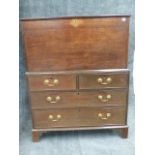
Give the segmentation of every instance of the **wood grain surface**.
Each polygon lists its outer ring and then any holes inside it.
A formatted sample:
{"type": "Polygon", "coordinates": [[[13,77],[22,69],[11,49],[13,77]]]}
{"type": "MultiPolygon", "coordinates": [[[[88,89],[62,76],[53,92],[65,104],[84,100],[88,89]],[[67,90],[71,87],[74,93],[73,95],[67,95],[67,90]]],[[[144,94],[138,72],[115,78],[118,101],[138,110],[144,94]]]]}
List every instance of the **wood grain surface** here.
{"type": "Polygon", "coordinates": [[[44,128],[63,127],[74,127],[91,126],[95,126],[114,125],[125,125],[125,108],[71,108],[67,109],[63,108],[65,109],[59,109],[41,110],[33,110],[32,112],[34,123],[34,127],[35,129],[44,128]],[[106,120],[103,120],[100,118],[98,116],[99,113],[102,113],[104,118],[107,113],[109,113],[112,115],[106,120]],[[58,120],[56,121],[51,121],[53,120],[49,119],[49,115],[52,115],[55,120],[58,120]],[[57,119],[57,115],[61,115],[61,119],[57,119]]]}
{"type": "Polygon", "coordinates": [[[30,95],[30,100],[32,109],[43,109],[69,107],[67,108],[74,107],[92,107],[111,106],[126,106],[127,102],[127,90],[106,90],[102,91],[86,92],[75,93],[77,92],[53,92],[49,91],[39,92],[31,92],[30,95]],[[51,101],[46,100],[50,97],[53,100],[51,101]],[[109,99],[107,99],[108,94],[109,95],[112,97],[109,99]],[[61,99],[57,100],[55,99],[59,97],[61,99]],[[102,96],[102,99],[99,98],[99,96],[102,96]]]}
{"type": "Polygon", "coordinates": [[[55,90],[59,89],[64,90],[76,89],[76,76],[74,75],[64,75],[66,74],[60,75],[56,75],[50,74],[48,75],[39,75],[35,76],[33,75],[29,75],[27,76],[29,88],[30,91],[47,90],[47,89],[50,90],[55,90]],[[54,84],[52,87],[51,83],[52,84],[54,80],[58,80],[58,84],[54,84]],[[44,84],[44,82],[45,80],[49,80],[49,84],[44,84]]]}
{"type": "Polygon", "coordinates": [[[108,74],[94,74],[80,75],[79,78],[79,88],[82,89],[93,89],[114,88],[128,88],[128,81],[129,77],[128,73],[116,74],[108,73],[110,74],[106,73],[108,74]],[[103,83],[105,82],[105,84],[100,83],[99,81],[98,83],[98,79],[100,78],[103,79],[103,83]],[[111,82],[109,84],[107,81],[108,78],[111,78],[111,82]]]}
{"type": "Polygon", "coordinates": [[[46,71],[63,70],[86,69],[96,69],[119,68],[127,68],[128,35],[128,31],[129,17],[112,17],[110,18],[90,18],[66,19],[58,20],[54,19],[52,20],[48,20],[22,21],[24,38],[27,64],[27,71],[46,71]]]}

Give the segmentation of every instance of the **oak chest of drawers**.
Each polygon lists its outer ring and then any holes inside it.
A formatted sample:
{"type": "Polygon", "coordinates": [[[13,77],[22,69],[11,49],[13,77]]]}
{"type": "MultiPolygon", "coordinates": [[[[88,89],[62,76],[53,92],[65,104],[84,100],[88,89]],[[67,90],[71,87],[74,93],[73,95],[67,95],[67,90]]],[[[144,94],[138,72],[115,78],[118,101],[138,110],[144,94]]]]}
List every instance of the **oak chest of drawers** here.
{"type": "Polygon", "coordinates": [[[33,126],[32,133],[33,141],[38,141],[40,133],[51,131],[79,130],[98,129],[121,129],[123,137],[127,137],[128,130],[127,121],[128,94],[129,80],[129,72],[127,68],[128,60],[128,44],[129,22],[129,16],[105,16],[103,17],[76,17],[41,19],[24,19],[21,21],[25,51],[25,55],[27,71],[26,73],[28,84],[30,105],[31,109],[33,126]]]}

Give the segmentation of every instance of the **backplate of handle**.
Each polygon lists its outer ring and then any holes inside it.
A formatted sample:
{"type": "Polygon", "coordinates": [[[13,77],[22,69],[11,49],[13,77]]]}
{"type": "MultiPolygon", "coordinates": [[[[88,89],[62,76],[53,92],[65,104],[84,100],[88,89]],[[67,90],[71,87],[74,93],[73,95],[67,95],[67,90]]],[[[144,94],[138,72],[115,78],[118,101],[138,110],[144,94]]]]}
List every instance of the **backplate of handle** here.
{"type": "Polygon", "coordinates": [[[111,83],[112,83],[112,78],[110,77],[102,77],[104,78],[100,77],[98,79],[97,77],[97,82],[102,85],[107,85],[111,83]]]}
{"type": "Polygon", "coordinates": [[[58,114],[55,116],[51,114],[48,116],[49,120],[50,120],[54,122],[58,121],[63,117],[59,114],[58,114]]]}
{"type": "Polygon", "coordinates": [[[44,85],[51,87],[56,86],[58,83],[59,85],[59,80],[57,79],[46,79],[43,81],[44,85]]]}
{"type": "Polygon", "coordinates": [[[111,117],[111,113],[104,113],[106,114],[102,113],[98,113],[98,117],[103,120],[109,120],[107,119],[111,117]]]}
{"type": "Polygon", "coordinates": [[[47,95],[46,100],[48,103],[52,103],[53,104],[58,102],[61,98],[60,96],[48,96],[47,95]]]}
{"type": "Polygon", "coordinates": [[[112,95],[110,94],[106,94],[108,95],[98,95],[98,99],[102,102],[107,102],[112,99],[112,95]]]}

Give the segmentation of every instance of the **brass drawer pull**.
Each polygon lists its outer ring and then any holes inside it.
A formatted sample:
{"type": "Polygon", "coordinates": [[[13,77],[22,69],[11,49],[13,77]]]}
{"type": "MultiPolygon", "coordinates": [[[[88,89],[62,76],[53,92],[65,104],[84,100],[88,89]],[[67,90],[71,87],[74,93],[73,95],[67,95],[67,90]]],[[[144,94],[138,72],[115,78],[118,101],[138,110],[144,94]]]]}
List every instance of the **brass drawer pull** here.
{"type": "Polygon", "coordinates": [[[103,120],[106,120],[111,117],[111,113],[101,114],[103,113],[98,113],[98,117],[103,120]]]}
{"type": "Polygon", "coordinates": [[[43,83],[44,83],[44,85],[52,87],[53,86],[57,85],[59,82],[59,80],[57,79],[45,79],[43,83]]]}
{"type": "Polygon", "coordinates": [[[53,104],[58,102],[61,98],[60,96],[54,96],[56,97],[48,96],[46,97],[46,101],[53,104]]]}
{"type": "Polygon", "coordinates": [[[112,96],[113,95],[109,94],[105,96],[102,95],[98,95],[98,99],[102,102],[109,102],[107,101],[111,100],[112,96]]]}
{"type": "Polygon", "coordinates": [[[50,120],[54,122],[58,121],[63,117],[59,114],[55,116],[57,117],[55,117],[51,114],[48,116],[49,120],[50,120]]]}
{"type": "Polygon", "coordinates": [[[110,84],[112,82],[112,78],[110,77],[105,78],[107,77],[101,78],[100,76],[97,80],[98,83],[104,85],[110,84]]]}

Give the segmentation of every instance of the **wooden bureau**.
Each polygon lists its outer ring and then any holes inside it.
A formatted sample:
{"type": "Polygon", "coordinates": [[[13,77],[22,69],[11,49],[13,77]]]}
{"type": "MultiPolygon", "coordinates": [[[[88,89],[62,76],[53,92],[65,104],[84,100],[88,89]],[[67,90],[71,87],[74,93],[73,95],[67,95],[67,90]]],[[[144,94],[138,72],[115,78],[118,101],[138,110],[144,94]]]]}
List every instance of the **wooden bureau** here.
{"type": "Polygon", "coordinates": [[[30,107],[31,107],[32,119],[33,124],[32,135],[33,141],[38,141],[41,133],[49,131],[57,131],[106,129],[121,129],[123,137],[127,138],[128,132],[127,119],[129,78],[129,70],[127,69],[128,61],[128,45],[129,23],[129,16],[100,16],[98,17],[67,17],[44,19],[22,19],[21,21],[25,51],[26,66],[27,70],[26,74],[28,83],[30,107]]]}

